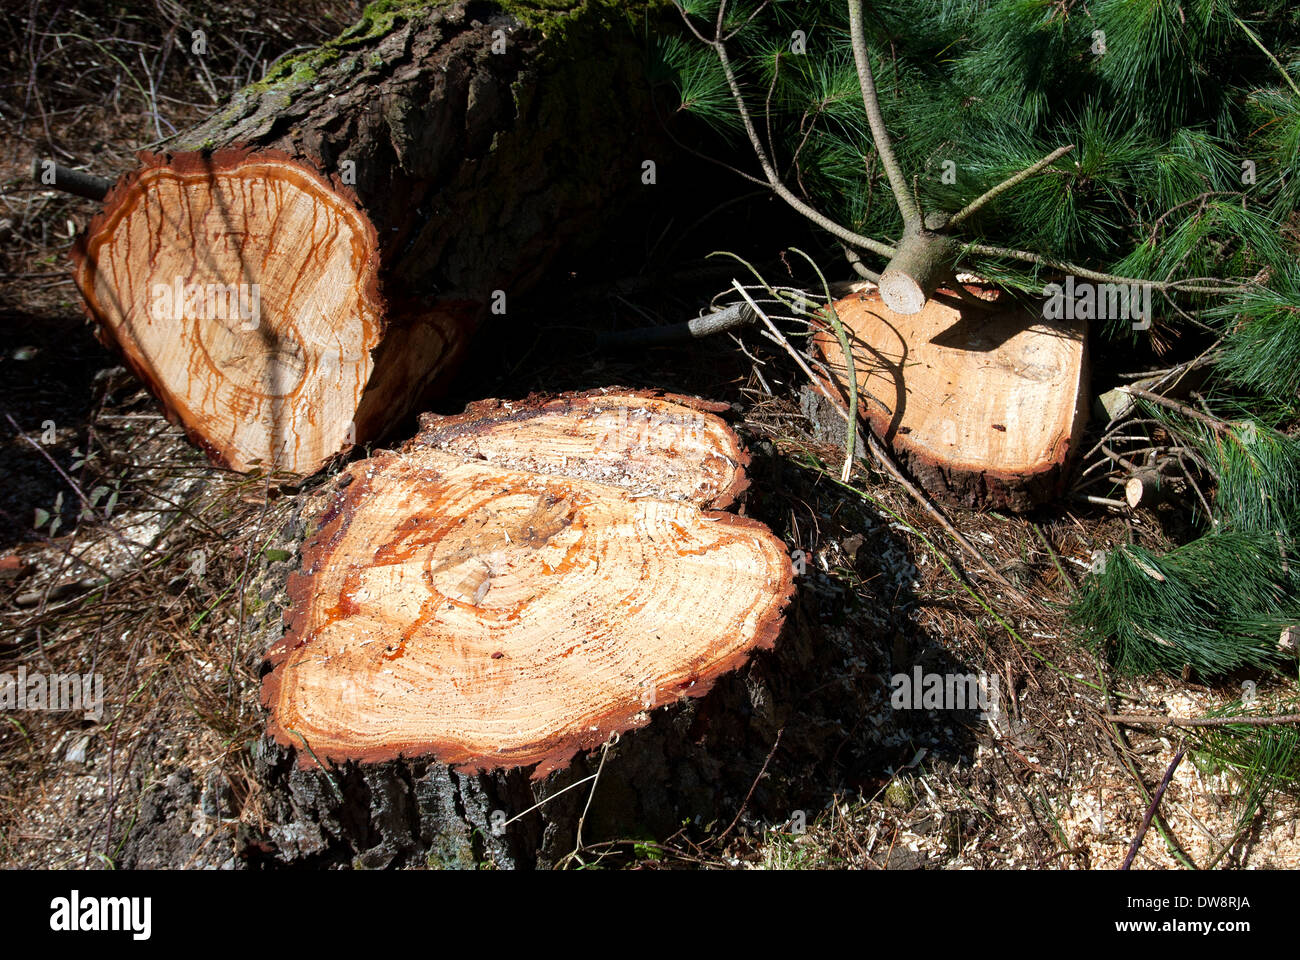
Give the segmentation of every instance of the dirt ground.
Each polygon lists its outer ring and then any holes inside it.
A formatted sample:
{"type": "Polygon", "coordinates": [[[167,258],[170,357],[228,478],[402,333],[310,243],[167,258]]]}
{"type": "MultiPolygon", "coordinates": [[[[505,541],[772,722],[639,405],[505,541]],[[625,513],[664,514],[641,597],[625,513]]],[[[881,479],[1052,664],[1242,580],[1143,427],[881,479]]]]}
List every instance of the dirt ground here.
{"type": "MultiPolygon", "coordinates": [[[[627,352],[596,348],[594,332],[692,317],[730,278],[700,276],[698,254],[726,244],[779,271],[779,247],[765,243],[777,214],[766,197],[713,213],[704,226],[646,222],[628,242],[644,266],[612,274],[575,255],[475,347],[466,370],[436,409],[455,413],[473,399],[613,385],[660,388],[732,403],[732,419],[755,458],[747,508],[806,558],[794,614],[817,622],[827,667],[800,721],[839,744],[817,768],[816,806],[778,818],[740,807],[724,822],[627,848],[610,865],[754,868],[1116,868],[1124,859],[1156,787],[1183,743],[1176,729],[1116,726],[1102,717],[1118,709],[1193,717],[1240,697],[1240,677],[1214,689],[1178,680],[1118,678],[1066,631],[1061,608],[1099,550],[1130,540],[1158,548],[1180,534],[1178,517],[1132,514],[1068,497],[1032,515],[949,514],[983,559],[973,560],[889,475],[860,460],[848,486],[837,483],[843,452],[806,417],[800,373],[782,353],[751,332],[668,349],[627,352]],[[889,708],[889,677],[919,664],[927,671],[996,675],[1001,696],[996,715],[889,708]]],[[[251,755],[264,723],[257,692],[262,651],[247,642],[244,583],[257,556],[317,479],[298,487],[212,468],[93,336],[72,283],[65,252],[96,206],[32,185],[27,168],[34,155],[108,174],[129,168],[131,153],[194,121],[276,57],[334,34],[356,14],[355,4],[322,4],[318,18],[295,16],[293,3],[259,5],[256,14],[221,5],[131,4],[102,17],[36,1],[5,25],[0,134],[17,148],[0,159],[0,603],[0,672],[102,673],[107,708],[98,720],[61,712],[0,712],[0,867],[244,867],[265,824],[251,755]],[[199,17],[232,45],[203,70],[159,52],[190,20],[199,17]]],[[[1248,818],[1237,778],[1193,755],[1178,766],[1134,867],[1293,867],[1300,864],[1297,799],[1277,793],[1248,818]]],[[[778,746],[754,780],[797,773],[796,751],[778,746]]],[[[1282,692],[1257,677],[1262,699],[1282,692]]]]}

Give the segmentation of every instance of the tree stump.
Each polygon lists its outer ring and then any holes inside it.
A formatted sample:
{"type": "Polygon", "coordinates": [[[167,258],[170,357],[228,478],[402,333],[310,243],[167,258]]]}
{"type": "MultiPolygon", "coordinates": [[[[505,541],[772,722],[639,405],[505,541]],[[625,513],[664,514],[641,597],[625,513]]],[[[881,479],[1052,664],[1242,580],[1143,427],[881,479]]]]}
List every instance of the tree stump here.
{"type": "MultiPolygon", "coordinates": [[[[262,695],[270,717],[259,770],[292,827],[273,834],[280,859],[317,855],[344,842],[379,864],[416,851],[441,863],[490,858],[505,866],[549,862],[572,842],[591,788],[559,793],[575,781],[574,756],[612,742],[623,757],[595,814],[635,828],[670,824],[679,807],[666,794],[743,789],[737,782],[678,783],[663,769],[664,757],[688,751],[697,711],[688,705],[777,639],[793,589],[793,569],[784,545],[764,525],[725,510],[745,488],[748,457],[713,405],[688,398],[637,391],[610,390],[517,402],[483,401],[457,417],[422,416],[420,433],[397,452],[382,452],[351,465],[308,508],[300,571],[288,577],[288,629],[269,651],[262,695]],[[629,781],[671,779],[628,794],[629,781]]],[[[583,775],[603,756],[604,749],[576,764],[583,775]]],[[[742,718],[753,706],[715,705],[742,718]]],[[[744,698],[746,686],[732,684],[725,697],[744,698]]]]}
{"type": "Polygon", "coordinates": [[[430,396],[454,367],[475,325],[540,279],[555,253],[578,238],[591,239],[641,187],[642,162],[655,154],[652,112],[626,10],[593,0],[554,10],[542,2],[373,5],[359,25],[238,94],[229,106],[120,178],[74,248],[75,279],[105,342],[115,345],[177,423],[219,463],[241,471],[256,467],[308,475],[353,445],[377,439],[430,396]],[[618,136],[588,134],[616,126],[618,136]]]}
{"type": "MultiPolygon", "coordinates": [[[[961,303],[951,291],[942,291],[915,314],[898,314],[885,306],[873,284],[833,304],[852,345],[860,415],[877,436],[890,444],[900,463],[934,498],[963,507],[1027,510],[1061,493],[1072,455],[1076,455],[1087,417],[1086,323],[1082,321],[1050,321],[992,289],[967,283],[966,290],[995,305],[987,310],[961,303]]],[[[813,349],[825,362],[833,389],[847,398],[846,364],[837,338],[825,327],[814,334],[813,349]]]]}

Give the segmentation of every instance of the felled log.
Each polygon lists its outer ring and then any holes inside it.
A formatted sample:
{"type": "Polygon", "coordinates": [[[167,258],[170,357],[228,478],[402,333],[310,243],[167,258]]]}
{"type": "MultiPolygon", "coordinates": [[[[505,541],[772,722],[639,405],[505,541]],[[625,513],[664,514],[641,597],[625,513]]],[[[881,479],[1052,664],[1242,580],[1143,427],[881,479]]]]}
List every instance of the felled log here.
{"type": "Polygon", "coordinates": [[[656,154],[646,134],[654,124],[635,42],[623,11],[605,3],[575,2],[556,12],[549,4],[433,3],[370,7],[360,24],[237,95],[229,106],[119,179],[73,250],[76,281],[105,341],[118,348],[168,412],[217,462],[242,471],[257,466],[305,475],[351,447],[380,437],[445,381],[478,321],[536,282],[563,245],[615,221],[620,202],[641,189],[642,162],[656,154]],[[618,136],[591,135],[614,127],[618,136]]]}
{"type": "MultiPolygon", "coordinates": [[[[873,284],[833,304],[852,346],[861,417],[892,448],[901,465],[936,499],[964,507],[1027,510],[1060,494],[1072,455],[1077,453],[1087,415],[1085,321],[1047,321],[1030,308],[1012,302],[994,290],[967,283],[967,291],[995,304],[989,311],[961,303],[952,291],[942,291],[915,314],[898,314],[885,306],[873,284]]],[[[842,348],[830,329],[820,329],[813,336],[813,349],[825,362],[833,387],[847,398],[847,375],[842,348]]]]}
{"type": "MultiPolygon", "coordinates": [[[[635,829],[674,821],[673,792],[689,797],[699,774],[662,769],[664,758],[702,736],[688,704],[777,639],[793,588],[793,570],[784,545],[764,525],[725,510],[747,486],[748,455],[716,411],[725,407],[670,395],[612,390],[518,402],[484,401],[451,418],[423,415],[418,435],[397,452],[381,452],[349,466],[309,510],[300,570],[288,578],[288,629],[268,652],[262,699],[270,715],[260,770],[268,793],[298,813],[296,832],[276,834],[281,859],[315,855],[344,843],[385,865],[396,855],[531,864],[571,848],[590,788],[558,794],[594,761],[583,754],[618,739],[613,767],[593,815],[635,829]],[[397,797],[404,812],[392,826],[374,798],[397,797]],[[629,796],[625,784],[648,777],[662,782],[629,796]],[[630,734],[668,713],[652,732],[630,734]]],[[[741,783],[706,785],[743,794],[741,783]]]]}

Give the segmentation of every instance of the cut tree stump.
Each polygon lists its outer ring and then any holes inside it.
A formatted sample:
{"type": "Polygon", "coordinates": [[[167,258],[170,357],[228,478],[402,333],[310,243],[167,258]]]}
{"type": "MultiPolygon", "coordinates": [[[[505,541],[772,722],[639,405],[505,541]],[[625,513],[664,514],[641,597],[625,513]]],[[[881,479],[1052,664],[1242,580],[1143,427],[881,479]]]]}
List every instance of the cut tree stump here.
{"type": "Polygon", "coordinates": [[[225,110],[168,144],[167,153],[140,155],[140,167],[120,177],[73,250],[76,281],[104,342],[117,347],[174,420],[221,465],[309,474],[354,445],[378,439],[446,382],[477,323],[540,280],[555,253],[580,238],[589,243],[641,187],[642,164],[660,144],[627,7],[591,0],[556,9],[549,3],[414,3],[371,6],[360,24],[238,94],[225,110]]]}
{"type": "MultiPolygon", "coordinates": [[[[901,464],[935,499],[970,508],[1027,510],[1060,494],[1087,420],[1086,322],[1049,320],[990,288],[966,283],[967,291],[993,303],[1006,297],[1007,305],[986,310],[962,303],[951,290],[942,290],[916,314],[897,314],[883,304],[873,284],[865,284],[861,291],[834,303],[852,345],[860,414],[871,430],[890,445],[901,464]]],[[[813,338],[813,351],[824,360],[834,389],[847,398],[847,377],[840,343],[829,329],[818,329],[813,338]]]]}
{"type": "MultiPolygon", "coordinates": [[[[483,401],[452,417],[422,416],[420,433],[398,452],[382,452],[348,467],[303,518],[314,531],[302,545],[301,570],[288,578],[288,630],[268,652],[262,699],[270,713],[261,771],[271,793],[293,782],[325,832],[344,835],[349,817],[372,818],[339,783],[365,783],[365,797],[396,792],[421,820],[427,850],[446,848],[514,864],[532,861],[543,847],[570,842],[589,787],[538,808],[516,827],[505,822],[567,786],[572,758],[650,723],[655,712],[678,711],[777,640],[793,589],[793,569],[784,544],[760,523],[724,510],[746,486],[747,456],[733,431],[714,414],[726,406],[651,392],[611,390],[515,402],[483,401]]],[[[624,778],[639,762],[662,763],[665,739],[688,737],[689,723],[622,738],[624,778]]],[[[630,815],[634,823],[673,817],[667,806],[630,815]]],[[[408,838],[382,847],[380,858],[419,844],[408,838]]],[[[280,833],[278,842],[293,854],[302,837],[280,833]]],[[[324,836],[313,836],[306,853],[325,848],[324,836]]]]}

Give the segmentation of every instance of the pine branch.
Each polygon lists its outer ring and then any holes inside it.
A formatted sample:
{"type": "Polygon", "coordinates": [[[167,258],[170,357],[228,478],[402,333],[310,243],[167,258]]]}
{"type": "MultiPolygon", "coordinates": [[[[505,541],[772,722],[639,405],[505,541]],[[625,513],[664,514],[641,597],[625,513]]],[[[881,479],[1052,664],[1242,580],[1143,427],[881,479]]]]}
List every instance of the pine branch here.
{"type": "Polygon", "coordinates": [[[848,6],[851,42],[865,109],[872,136],[904,223],[904,232],[914,232],[922,228],[923,222],[921,210],[908,189],[906,179],[899,164],[880,109],[878,96],[872,75],[863,27],[863,0],[849,0],[848,6]]]}
{"type": "Polygon", "coordinates": [[[678,0],[673,1],[692,33],[703,43],[713,49],[722,68],[746,134],[768,184],[774,192],[799,213],[841,240],[881,256],[891,257],[895,251],[892,246],[849,230],[809,205],[787,188],[777,172],[762,143],[745,102],[723,39],[719,33],[712,39],[705,38],[694,25],[678,0]]]}
{"type": "Polygon", "coordinates": [[[1075,145],[1071,144],[1057,149],[1033,165],[1007,179],[984,193],[945,221],[941,226],[948,228],[961,223],[999,195],[1039,172],[1061,157],[1073,150],[1075,145]]]}
{"type": "Polygon", "coordinates": [[[1027,251],[980,243],[971,243],[963,248],[964,252],[975,253],[988,256],[1012,259],[1047,267],[1081,278],[1107,283],[1148,285],[1155,291],[1171,290],[1189,293],[1216,294],[1220,295],[1236,293],[1252,289],[1255,285],[1251,283],[1212,286],[1195,284],[1192,280],[1180,280],[1152,281],[1147,279],[1122,276],[1093,270],[1071,263],[1027,251]]]}

